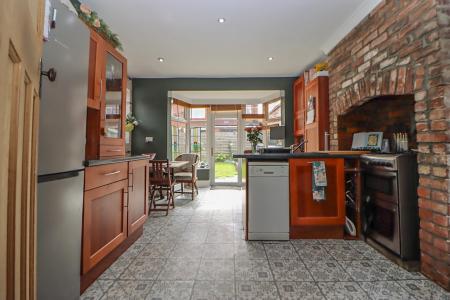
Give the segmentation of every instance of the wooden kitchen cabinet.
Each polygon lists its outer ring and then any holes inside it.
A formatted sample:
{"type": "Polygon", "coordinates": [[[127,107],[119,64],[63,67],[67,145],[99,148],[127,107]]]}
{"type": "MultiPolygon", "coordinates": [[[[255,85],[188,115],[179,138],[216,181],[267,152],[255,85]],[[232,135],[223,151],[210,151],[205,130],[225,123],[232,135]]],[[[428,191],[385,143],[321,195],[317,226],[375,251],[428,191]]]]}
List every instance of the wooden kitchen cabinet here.
{"type": "Polygon", "coordinates": [[[88,107],[87,118],[87,128],[86,159],[94,159],[123,156],[125,155],[125,110],[127,75],[127,60],[95,31],[91,30],[88,84],[87,107],[88,107]]]}
{"type": "Polygon", "coordinates": [[[122,180],[117,182],[112,183],[86,191],[84,195],[83,224],[82,269],[82,274],[86,273],[90,270],[125,240],[127,235],[127,196],[128,180],[122,180]]]}
{"type": "Polygon", "coordinates": [[[310,152],[326,150],[325,145],[326,133],[329,133],[329,81],[328,76],[319,76],[308,82],[305,87],[304,101],[305,103],[305,113],[304,138],[307,142],[305,145],[305,152],[310,152]],[[314,109],[314,117],[312,122],[308,123],[308,111],[314,109]]]}
{"type": "Polygon", "coordinates": [[[302,159],[290,159],[290,216],[291,238],[343,238],[344,225],[345,221],[345,204],[344,159],[340,158],[302,158],[302,159]],[[327,179],[326,200],[318,202],[312,199],[312,161],[324,161],[326,166],[327,179]]]}
{"type": "Polygon", "coordinates": [[[149,164],[149,159],[142,159],[103,164],[86,167],[85,172],[83,222],[82,263],[82,292],[115,261],[143,232],[143,226],[147,218],[148,210],[149,164]]]}
{"type": "Polygon", "coordinates": [[[148,202],[149,170],[149,164],[147,160],[141,160],[137,161],[133,161],[129,162],[129,166],[128,183],[129,183],[128,190],[128,234],[130,235],[142,226],[146,221],[148,214],[148,202]]]}
{"type": "Polygon", "coordinates": [[[294,98],[294,135],[298,142],[304,139],[305,131],[305,86],[304,77],[302,74],[294,83],[294,88],[293,92],[294,98]]]}

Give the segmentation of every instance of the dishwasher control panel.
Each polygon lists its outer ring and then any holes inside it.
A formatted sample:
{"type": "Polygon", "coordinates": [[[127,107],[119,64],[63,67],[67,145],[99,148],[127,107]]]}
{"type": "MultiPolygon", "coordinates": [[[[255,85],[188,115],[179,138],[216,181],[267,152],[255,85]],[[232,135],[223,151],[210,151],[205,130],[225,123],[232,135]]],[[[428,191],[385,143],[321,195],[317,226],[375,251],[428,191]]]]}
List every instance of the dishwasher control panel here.
{"type": "Polygon", "coordinates": [[[269,164],[267,163],[263,164],[259,163],[259,164],[255,162],[256,163],[249,163],[249,176],[252,177],[285,177],[289,176],[289,167],[288,163],[277,163],[269,164]]]}

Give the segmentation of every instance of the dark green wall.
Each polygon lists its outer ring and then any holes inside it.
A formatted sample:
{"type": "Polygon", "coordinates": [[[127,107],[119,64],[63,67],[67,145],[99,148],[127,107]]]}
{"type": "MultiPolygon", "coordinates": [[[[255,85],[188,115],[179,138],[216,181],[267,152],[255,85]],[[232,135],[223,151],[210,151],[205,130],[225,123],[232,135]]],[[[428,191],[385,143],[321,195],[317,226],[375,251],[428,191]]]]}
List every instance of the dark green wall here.
{"type": "Polygon", "coordinates": [[[142,123],[133,131],[132,138],[132,152],[136,154],[156,152],[159,159],[164,159],[168,157],[167,152],[167,118],[168,114],[167,100],[169,91],[184,90],[203,91],[212,90],[284,90],[286,103],[285,115],[286,131],[286,145],[292,144],[294,140],[293,135],[293,103],[292,88],[295,78],[223,78],[197,79],[193,78],[161,79],[133,79],[133,112],[136,117],[142,123]],[[145,143],[145,136],[150,136],[154,137],[154,142],[149,143],[145,143]]]}

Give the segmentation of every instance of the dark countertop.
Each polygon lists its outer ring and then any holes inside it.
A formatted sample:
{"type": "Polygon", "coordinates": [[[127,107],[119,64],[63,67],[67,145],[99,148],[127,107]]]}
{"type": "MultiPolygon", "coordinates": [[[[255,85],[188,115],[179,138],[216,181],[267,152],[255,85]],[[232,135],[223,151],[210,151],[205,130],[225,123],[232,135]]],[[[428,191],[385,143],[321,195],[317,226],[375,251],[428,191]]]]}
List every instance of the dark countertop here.
{"type": "Polygon", "coordinates": [[[257,161],[283,160],[285,160],[296,158],[339,158],[354,159],[359,157],[359,156],[369,152],[357,151],[331,151],[329,152],[311,152],[289,153],[276,153],[254,154],[250,153],[246,154],[233,154],[233,158],[244,158],[248,160],[257,161]]]}
{"type": "Polygon", "coordinates": [[[107,159],[89,160],[84,161],[84,165],[87,167],[110,164],[115,163],[125,162],[137,160],[149,159],[149,157],[145,155],[128,155],[130,156],[119,157],[109,158],[107,159]]]}

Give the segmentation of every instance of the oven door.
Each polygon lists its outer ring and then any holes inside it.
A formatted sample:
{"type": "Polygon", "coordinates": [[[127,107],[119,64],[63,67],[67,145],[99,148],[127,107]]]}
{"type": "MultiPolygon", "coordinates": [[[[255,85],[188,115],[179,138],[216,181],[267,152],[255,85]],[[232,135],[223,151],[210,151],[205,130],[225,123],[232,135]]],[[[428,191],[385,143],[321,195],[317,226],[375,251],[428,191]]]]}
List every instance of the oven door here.
{"type": "Polygon", "coordinates": [[[364,177],[364,197],[363,216],[364,234],[394,252],[400,255],[400,235],[398,201],[397,172],[374,170],[366,170],[364,177]]]}

